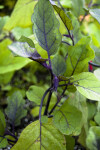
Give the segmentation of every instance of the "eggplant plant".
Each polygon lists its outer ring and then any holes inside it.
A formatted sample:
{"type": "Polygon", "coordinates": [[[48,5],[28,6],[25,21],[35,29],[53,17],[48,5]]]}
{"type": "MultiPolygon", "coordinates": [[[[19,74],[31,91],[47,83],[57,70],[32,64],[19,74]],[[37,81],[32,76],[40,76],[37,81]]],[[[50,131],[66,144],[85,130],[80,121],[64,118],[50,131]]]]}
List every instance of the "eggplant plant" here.
{"type": "Polygon", "coordinates": [[[36,62],[33,64],[33,68],[37,64],[42,67],[42,69],[48,72],[44,75],[49,77],[49,85],[47,82],[46,88],[38,85],[31,85],[26,92],[26,96],[28,100],[32,102],[39,107],[38,117],[31,123],[24,128],[19,137],[16,137],[14,130],[14,126],[18,126],[20,123],[20,119],[24,117],[28,111],[23,108],[25,103],[22,96],[20,92],[15,92],[12,96],[8,97],[8,102],[9,104],[5,111],[6,114],[9,120],[9,123],[12,124],[13,132],[11,133],[5,130],[6,126],[4,115],[2,111],[0,111],[0,147],[2,148],[6,147],[8,143],[14,146],[12,146],[11,150],[52,150],[50,149],[59,150],[75,150],[75,144],[77,136],[78,138],[78,143],[82,145],[86,149],[95,150],[99,150],[100,146],[99,142],[100,140],[100,119],[99,117],[100,111],[99,107],[100,103],[100,79],[99,75],[100,71],[99,69],[95,70],[96,67],[100,68],[99,52],[100,44],[94,35],[89,31],[88,35],[84,30],[84,26],[88,28],[86,23],[89,22],[84,19],[88,16],[95,19],[96,24],[100,27],[99,22],[100,24],[100,2],[95,3],[91,1],[78,0],[60,1],[44,0],[32,1],[26,0],[20,4],[21,0],[18,1],[12,14],[11,17],[4,26],[4,30],[5,29],[11,30],[17,26],[17,23],[21,28],[21,26],[26,27],[31,24],[33,33],[29,37],[22,35],[19,40],[14,40],[8,47],[15,57],[14,59],[25,57],[22,64],[17,61],[14,61],[15,66],[7,68],[8,72],[17,70],[29,63],[36,62]],[[17,11],[23,3],[24,18],[20,18],[20,22],[18,23],[21,11],[17,11]],[[29,22],[23,22],[28,15],[29,22]],[[9,139],[8,135],[13,137],[13,139],[9,139]],[[13,21],[15,16],[16,18],[15,22],[13,21]],[[31,13],[33,10],[34,7],[34,12],[31,13]],[[81,20],[80,15],[82,18],[81,20]]]}

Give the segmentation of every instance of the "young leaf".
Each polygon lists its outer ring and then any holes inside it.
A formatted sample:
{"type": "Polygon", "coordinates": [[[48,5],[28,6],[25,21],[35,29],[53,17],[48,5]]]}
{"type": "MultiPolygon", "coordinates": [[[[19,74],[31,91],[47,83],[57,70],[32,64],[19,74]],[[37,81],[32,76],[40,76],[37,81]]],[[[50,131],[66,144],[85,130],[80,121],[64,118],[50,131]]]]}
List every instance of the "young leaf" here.
{"type": "Polygon", "coordinates": [[[22,35],[19,40],[19,42],[27,42],[30,47],[35,48],[35,46],[32,40],[31,39],[26,37],[22,35]]]}
{"type": "Polygon", "coordinates": [[[6,125],[5,118],[5,117],[2,111],[0,109],[0,135],[3,135],[5,130],[6,125]]]}
{"type": "Polygon", "coordinates": [[[99,150],[100,148],[100,127],[98,126],[93,126],[95,127],[91,127],[89,130],[88,135],[86,140],[86,144],[89,150],[99,150]]]}
{"type": "Polygon", "coordinates": [[[20,137],[18,141],[11,150],[23,150],[21,149],[26,150],[40,150],[40,143],[41,145],[41,150],[66,150],[66,146],[64,136],[50,123],[49,123],[42,125],[41,138],[41,143],[40,140],[40,125],[39,121],[36,121],[32,123],[25,128],[21,134],[20,137]]]}
{"type": "Polygon", "coordinates": [[[59,15],[64,24],[68,30],[72,30],[73,29],[72,22],[71,21],[62,9],[55,5],[53,5],[54,8],[59,15]]]}
{"type": "Polygon", "coordinates": [[[100,23],[100,9],[96,9],[98,8],[94,9],[90,9],[89,11],[92,16],[100,23]]]}
{"type": "Polygon", "coordinates": [[[39,43],[42,48],[48,52],[48,55],[55,54],[57,51],[59,45],[61,41],[61,35],[58,28],[59,28],[59,24],[58,20],[57,20],[53,10],[52,6],[49,1],[50,0],[39,0],[35,7],[34,12],[32,16],[32,22],[34,23],[34,27],[33,25],[34,32],[39,43]]]}
{"type": "Polygon", "coordinates": [[[8,144],[7,139],[2,137],[0,137],[0,149],[6,148],[6,147],[8,144]]]}
{"type": "Polygon", "coordinates": [[[59,55],[55,55],[51,62],[52,66],[53,73],[57,76],[64,74],[64,73],[66,70],[66,65],[65,61],[63,57],[59,55]]]}
{"type": "Polygon", "coordinates": [[[18,126],[20,124],[20,120],[24,117],[26,116],[27,112],[28,111],[24,109],[25,100],[23,99],[22,94],[18,91],[16,92],[15,92],[10,96],[9,96],[7,100],[8,104],[8,106],[5,111],[6,115],[8,116],[9,120],[10,123],[16,125],[14,126],[18,126]]]}
{"type": "Polygon", "coordinates": [[[76,87],[79,92],[87,98],[93,100],[95,100],[100,101],[100,82],[95,76],[93,73],[85,72],[78,74],[73,76],[74,80],[73,78],[73,81],[71,81],[76,87]]]}
{"type": "Polygon", "coordinates": [[[84,71],[87,71],[88,69],[88,62],[94,58],[94,52],[89,46],[90,41],[90,37],[86,37],[82,38],[75,46],[70,46],[68,49],[68,57],[66,62],[67,66],[67,68],[65,74],[66,76],[70,76],[74,74],[80,73],[84,71]]]}
{"type": "Polygon", "coordinates": [[[58,128],[61,133],[68,135],[72,134],[73,135],[78,135],[80,133],[81,129],[81,123],[82,115],[80,111],[76,108],[73,106],[69,105],[67,101],[65,101],[65,102],[60,108],[60,109],[54,112],[53,122],[56,128],[58,128]]]}
{"type": "Polygon", "coordinates": [[[27,92],[26,93],[27,97],[29,100],[34,102],[38,105],[40,105],[42,97],[45,91],[44,88],[36,86],[30,86],[27,92]]]}

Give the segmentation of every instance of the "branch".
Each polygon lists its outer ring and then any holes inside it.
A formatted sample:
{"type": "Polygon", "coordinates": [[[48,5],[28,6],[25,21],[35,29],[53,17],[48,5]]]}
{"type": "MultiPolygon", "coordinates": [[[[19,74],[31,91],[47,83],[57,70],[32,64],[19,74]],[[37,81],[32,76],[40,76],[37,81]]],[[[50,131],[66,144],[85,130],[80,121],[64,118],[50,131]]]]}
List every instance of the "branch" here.
{"type": "Polygon", "coordinates": [[[42,127],[41,116],[42,108],[44,99],[47,94],[51,89],[51,87],[47,89],[44,94],[41,100],[40,109],[39,110],[39,114],[40,126],[40,150],[41,150],[41,125],[42,127]]]}
{"type": "Polygon", "coordinates": [[[71,44],[65,41],[62,41],[62,43],[64,43],[70,46],[71,44]]]}
{"type": "Polygon", "coordinates": [[[47,115],[50,102],[52,94],[51,90],[48,97],[48,100],[45,108],[44,115],[47,115]]]}
{"type": "Polygon", "coordinates": [[[96,64],[92,62],[89,62],[89,64],[95,67],[96,67],[100,68],[100,65],[96,64]]]}

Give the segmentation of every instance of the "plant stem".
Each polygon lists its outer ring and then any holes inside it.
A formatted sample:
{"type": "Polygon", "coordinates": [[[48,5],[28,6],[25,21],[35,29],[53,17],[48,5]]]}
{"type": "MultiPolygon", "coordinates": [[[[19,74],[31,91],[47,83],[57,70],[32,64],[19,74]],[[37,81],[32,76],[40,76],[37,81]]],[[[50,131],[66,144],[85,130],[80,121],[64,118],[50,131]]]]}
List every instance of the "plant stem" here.
{"type": "Polygon", "coordinates": [[[62,43],[64,43],[68,45],[72,45],[71,44],[65,41],[62,41],[62,43]]]}
{"type": "Polygon", "coordinates": [[[49,113],[50,116],[52,113],[53,112],[60,101],[63,96],[64,98],[64,94],[67,89],[68,85],[69,84],[63,86],[66,86],[62,93],[60,97],[58,97],[58,99],[56,103],[53,107],[49,113]]]}
{"type": "Polygon", "coordinates": [[[41,125],[42,127],[41,116],[42,108],[44,99],[47,94],[51,89],[51,87],[47,89],[44,94],[41,100],[40,109],[39,110],[39,114],[40,126],[40,150],[41,150],[41,143],[42,145],[41,140],[41,125]]]}
{"type": "Polygon", "coordinates": [[[96,67],[100,68],[100,65],[96,64],[92,62],[89,62],[89,64],[95,67],[96,67]]]}
{"type": "Polygon", "coordinates": [[[51,90],[48,97],[48,100],[45,108],[44,115],[47,115],[50,102],[52,94],[51,90]]]}

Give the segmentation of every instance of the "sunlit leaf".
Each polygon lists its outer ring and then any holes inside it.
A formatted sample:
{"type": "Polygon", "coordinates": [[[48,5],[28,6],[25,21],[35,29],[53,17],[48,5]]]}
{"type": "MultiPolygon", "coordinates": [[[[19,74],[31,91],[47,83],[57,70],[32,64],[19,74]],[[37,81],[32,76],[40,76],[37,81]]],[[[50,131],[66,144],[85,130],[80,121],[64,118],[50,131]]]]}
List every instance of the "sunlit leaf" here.
{"type": "Polygon", "coordinates": [[[100,23],[100,9],[96,9],[98,8],[94,9],[90,9],[89,11],[92,16],[100,23]]]}
{"type": "Polygon", "coordinates": [[[40,150],[40,143],[41,145],[41,150],[52,150],[50,149],[57,150],[66,150],[66,146],[64,137],[51,123],[47,123],[42,125],[41,138],[41,143],[40,140],[40,125],[39,121],[36,121],[32,123],[25,128],[21,134],[19,139],[17,143],[10,149],[13,150],[23,150],[21,149],[28,150],[40,150]]]}
{"type": "Polygon", "coordinates": [[[7,39],[5,40],[4,41],[0,43],[0,74],[2,74],[17,70],[21,69],[23,67],[29,63],[31,62],[31,60],[27,58],[15,57],[14,57],[10,51],[11,50],[7,50],[9,49],[7,48],[9,44],[10,46],[11,42],[9,39],[7,39]]]}
{"type": "Polygon", "coordinates": [[[73,81],[71,81],[76,87],[79,92],[87,98],[93,100],[95,100],[100,101],[100,81],[96,78],[94,74],[88,72],[84,72],[73,76],[74,80],[73,78],[73,81]]]}
{"type": "Polygon", "coordinates": [[[100,69],[99,68],[94,71],[94,75],[98,78],[99,81],[100,79],[100,69]]]}
{"type": "Polygon", "coordinates": [[[59,24],[58,20],[57,20],[53,10],[52,6],[49,1],[50,0],[39,0],[35,7],[34,12],[32,16],[32,22],[34,23],[33,30],[34,28],[34,32],[39,43],[41,47],[47,51],[49,55],[56,53],[59,45],[61,41],[61,35],[59,31],[59,24]]]}
{"type": "Polygon", "coordinates": [[[31,18],[32,12],[33,14],[33,9],[35,5],[37,2],[37,1],[26,0],[22,1],[24,0],[18,0],[16,4],[10,19],[9,18],[8,22],[5,24],[4,29],[11,31],[10,30],[17,26],[20,27],[25,27],[23,28],[28,27],[31,25],[32,25],[31,18]]]}

